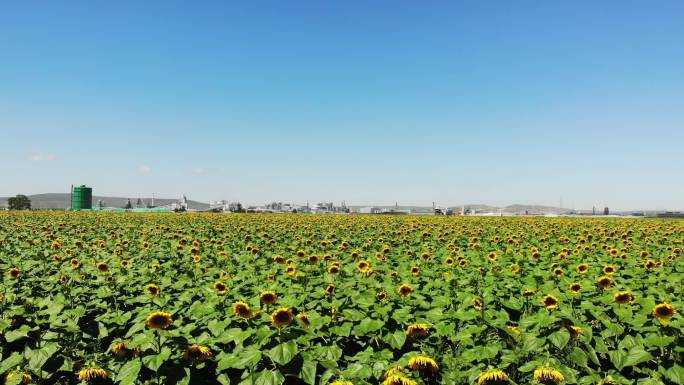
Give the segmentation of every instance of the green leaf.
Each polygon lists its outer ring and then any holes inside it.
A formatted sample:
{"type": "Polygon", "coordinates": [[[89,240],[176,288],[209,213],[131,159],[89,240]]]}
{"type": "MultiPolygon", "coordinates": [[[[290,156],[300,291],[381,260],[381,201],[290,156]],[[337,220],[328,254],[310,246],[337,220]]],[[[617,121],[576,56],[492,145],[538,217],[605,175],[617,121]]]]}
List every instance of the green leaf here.
{"type": "Polygon", "coordinates": [[[588,357],[586,353],[581,349],[577,347],[576,346],[568,356],[568,359],[574,363],[581,367],[587,367],[588,357]]]}
{"type": "Polygon", "coordinates": [[[230,322],[229,320],[223,321],[216,320],[212,320],[208,323],[207,327],[213,336],[218,337],[225,329],[225,328],[230,322]]]}
{"type": "Polygon", "coordinates": [[[285,365],[291,361],[295,357],[298,352],[297,345],[295,341],[288,341],[288,342],[280,344],[269,350],[269,357],[275,362],[281,365],[285,365]]]}
{"type": "Polygon", "coordinates": [[[142,365],[141,361],[137,359],[129,361],[121,367],[116,377],[116,382],[122,385],[134,385],[137,379],[138,374],[141,369],[142,365]]]}
{"type": "Polygon", "coordinates": [[[368,318],[364,318],[354,329],[353,335],[365,335],[376,331],[381,329],[384,325],[384,321],[368,318]]]}
{"type": "Polygon", "coordinates": [[[338,336],[345,337],[349,337],[353,324],[350,322],[346,322],[342,324],[337,326],[335,326],[330,328],[330,332],[338,336]]]}
{"type": "Polygon", "coordinates": [[[540,338],[537,338],[530,334],[524,334],[522,338],[523,345],[522,346],[522,351],[527,353],[528,352],[536,352],[544,346],[544,340],[540,338]]]}
{"type": "Polygon", "coordinates": [[[11,326],[10,320],[0,319],[0,332],[2,332],[11,326]]]}
{"type": "Polygon", "coordinates": [[[187,368],[184,368],[185,375],[177,382],[176,381],[176,385],[189,385],[191,381],[191,374],[190,369],[186,367],[187,368]]]}
{"type": "Polygon", "coordinates": [[[550,342],[560,350],[562,350],[568,342],[570,338],[570,334],[567,330],[563,329],[550,335],[549,336],[548,338],[550,342]]]}
{"type": "Polygon", "coordinates": [[[60,349],[57,343],[47,343],[44,347],[36,350],[26,350],[26,357],[29,361],[28,366],[32,371],[36,372],[40,372],[41,368],[47,361],[51,357],[60,349]]]}
{"type": "Polygon", "coordinates": [[[28,337],[28,333],[32,330],[26,325],[22,325],[19,329],[10,331],[6,333],[5,334],[5,338],[8,343],[10,343],[20,339],[28,337]]]}
{"type": "Polygon", "coordinates": [[[227,342],[233,341],[237,344],[240,344],[255,332],[252,329],[242,330],[238,328],[234,328],[227,330],[219,336],[227,342]]]}
{"type": "Polygon", "coordinates": [[[307,384],[311,385],[315,385],[317,368],[317,364],[316,361],[305,359],[303,363],[300,376],[307,384]]]}
{"type": "Polygon", "coordinates": [[[109,332],[107,328],[103,323],[99,322],[98,323],[98,327],[99,333],[98,338],[101,339],[102,339],[108,336],[109,334],[109,332]]]}
{"type": "Polygon", "coordinates": [[[146,333],[142,334],[138,334],[133,337],[130,341],[129,343],[129,347],[132,348],[140,347],[144,349],[147,346],[145,345],[149,345],[153,344],[154,340],[153,336],[149,334],[146,333]]]}
{"type": "Polygon", "coordinates": [[[355,321],[359,321],[367,319],[366,314],[360,311],[352,309],[345,309],[343,312],[344,317],[346,320],[355,321]]]}
{"type": "Polygon", "coordinates": [[[609,351],[608,354],[611,362],[618,370],[622,370],[623,369],[625,365],[624,364],[626,357],[627,353],[622,350],[616,350],[612,351],[609,351]]]}
{"type": "Polygon", "coordinates": [[[159,354],[157,354],[143,357],[142,360],[146,367],[156,372],[169,358],[171,355],[171,349],[165,346],[159,354]]]}
{"type": "Polygon", "coordinates": [[[4,373],[11,369],[12,369],[17,366],[21,365],[24,359],[22,355],[18,352],[14,352],[0,363],[0,374],[4,373]]]}
{"type": "Polygon", "coordinates": [[[364,363],[353,363],[346,368],[343,372],[344,377],[349,378],[355,378],[366,379],[372,376],[372,368],[368,365],[364,363]]]}
{"type": "Polygon", "coordinates": [[[624,362],[624,367],[633,366],[638,364],[649,360],[653,358],[651,354],[643,349],[643,347],[632,347],[628,352],[626,358],[624,362]]]}
{"type": "Polygon", "coordinates": [[[280,385],[284,383],[285,379],[282,374],[278,371],[270,370],[262,370],[259,374],[255,381],[254,385],[280,385]]]}
{"type": "Polygon", "coordinates": [[[239,369],[252,368],[256,366],[261,359],[262,354],[260,350],[251,348],[250,349],[246,349],[235,355],[227,355],[218,362],[217,369],[219,371],[230,368],[239,369]]]}
{"type": "Polygon", "coordinates": [[[324,347],[320,347],[320,354],[319,358],[322,360],[334,361],[338,361],[341,357],[343,353],[342,349],[337,346],[326,346],[324,347]]]}
{"type": "Polygon", "coordinates": [[[665,347],[675,341],[675,337],[671,336],[661,336],[655,333],[650,333],[645,339],[646,345],[652,347],[665,347]]]}
{"type": "Polygon", "coordinates": [[[684,367],[674,363],[674,366],[668,369],[664,372],[664,376],[671,381],[678,385],[684,385],[684,367]]]}
{"type": "Polygon", "coordinates": [[[406,340],[406,333],[402,330],[398,330],[393,333],[389,333],[383,337],[383,341],[389,344],[392,348],[396,349],[400,349],[403,347],[406,340]]]}

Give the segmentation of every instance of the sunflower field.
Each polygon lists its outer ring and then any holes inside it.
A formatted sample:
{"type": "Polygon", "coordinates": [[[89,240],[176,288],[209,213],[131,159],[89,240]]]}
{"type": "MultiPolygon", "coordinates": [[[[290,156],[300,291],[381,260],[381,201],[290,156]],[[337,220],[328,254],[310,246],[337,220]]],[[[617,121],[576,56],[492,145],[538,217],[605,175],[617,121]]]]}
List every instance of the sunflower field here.
{"type": "Polygon", "coordinates": [[[191,384],[292,385],[575,384],[684,384],[684,327],[681,312],[684,307],[684,221],[648,219],[498,218],[342,215],[43,213],[1,212],[0,217],[0,266],[3,276],[0,291],[0,384],[191,384]]]}

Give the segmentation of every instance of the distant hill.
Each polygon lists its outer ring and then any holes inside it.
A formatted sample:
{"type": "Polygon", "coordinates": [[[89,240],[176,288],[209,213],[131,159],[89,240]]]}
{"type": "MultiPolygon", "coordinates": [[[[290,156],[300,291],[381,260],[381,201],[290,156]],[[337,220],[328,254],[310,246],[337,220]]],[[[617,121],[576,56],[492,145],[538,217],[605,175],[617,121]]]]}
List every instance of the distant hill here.
{"type": "MultiPolygon", "coordinates": [[[[68,209],[70,206],[70,193],[47,193],[45,194],[37,194],[28,196],[31,201],[32,208],[37,209],[68,209]]],[[[116,207],[123,208],[126,204],[129,198],[123,197],[113,197],[93,196],[93,207],[97,206],[100,199],[105,207],[116,207]]],[[[189,209],[202,210],[209,208],[209,204],[195,201],[188,200],[189,209]]],[[[178,201],[177,199],[155,198],[155,206],[166,206],[178,201]]],[[[7,197],[0,197],[0,207],[7,207],[7,197]]],[[[141,196],[144,206],[151,203],[151,197],[143,198],[141,196]]],[[[130,197],[131,204],[135,207],[138,197],[130,197]]]]}
{"type": "Polygon", "coordinates": [[[518,213],[527,211],[530,213],[563,213],[572,211],[571,209],[555,207],[550,206],[534,205],[527,205],[515,204],[501,208],[506,212],[518,213]]]}

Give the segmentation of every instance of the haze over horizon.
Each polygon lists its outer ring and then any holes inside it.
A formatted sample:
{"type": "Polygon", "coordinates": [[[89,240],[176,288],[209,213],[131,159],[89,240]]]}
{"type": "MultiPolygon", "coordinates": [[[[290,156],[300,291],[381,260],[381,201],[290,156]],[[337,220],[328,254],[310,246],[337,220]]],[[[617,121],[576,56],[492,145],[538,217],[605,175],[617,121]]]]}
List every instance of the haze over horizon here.
{"type": "Polygon", "coordinates": [[[184,194],[197,201],[225,199],[251,203],[341,201],[354,205],[399,205],[518,204],[557,206],[562,195],[565,207],[580,209],[608,206],[613,210],[684,209],[683,148],[684,138],[684,30],[682,2],[581,1],[572,3],[523,1],[504,4],[408,1],[323,3],[314,1],[231,4],[216,1],[192,6],[177,1],[100,3],[77,1],[55,3],[24,1],[4,4],[0,17],[0,137],[3,144],[0,160],[4,166],[0,195],[67,192],[71,183],[92,185],[95,195],[176,197],[184,194]]]}

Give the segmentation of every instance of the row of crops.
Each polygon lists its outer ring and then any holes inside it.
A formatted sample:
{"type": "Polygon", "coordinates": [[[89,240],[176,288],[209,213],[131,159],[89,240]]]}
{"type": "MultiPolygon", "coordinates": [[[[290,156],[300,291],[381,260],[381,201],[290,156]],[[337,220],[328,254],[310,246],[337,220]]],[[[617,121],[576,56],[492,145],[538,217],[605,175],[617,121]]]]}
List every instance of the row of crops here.
{"type": "Polygon", "coordinates": [[[684,327],[682,319],[684,222],[660,220],[420,217],[277,215],[57,213],[5,213],[0,213],[0,264],[3,274],[0,296],[0,380],[7,384],[191,384],[292,385],[545,384],[684,384],[684,327]]]}

